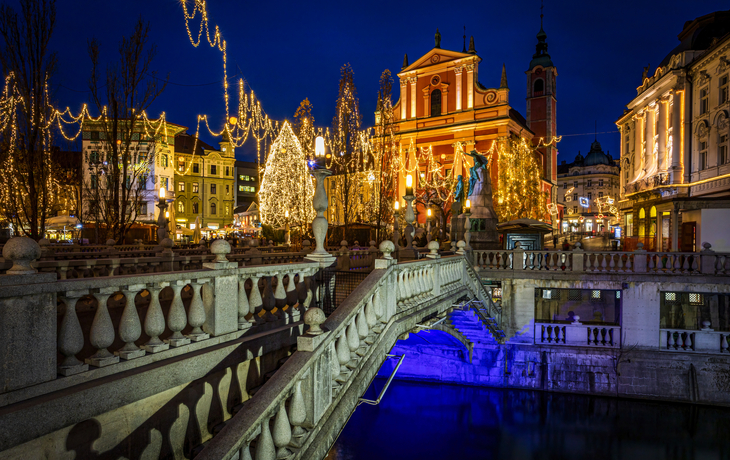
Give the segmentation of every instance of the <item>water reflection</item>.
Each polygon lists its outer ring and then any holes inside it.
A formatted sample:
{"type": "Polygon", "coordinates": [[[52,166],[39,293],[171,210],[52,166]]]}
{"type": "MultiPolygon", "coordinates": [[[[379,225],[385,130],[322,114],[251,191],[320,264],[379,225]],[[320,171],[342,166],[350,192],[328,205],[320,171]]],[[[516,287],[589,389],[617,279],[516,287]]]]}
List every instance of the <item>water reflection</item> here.
{"type": "MultiPolygon", "coordinates": [[[[355,412],[326,458],[330,460],[447,459],[563,459],[589,460],[611,459],[670,460],[730,459],[730,409],[690,405],[525,391],[394,381],[380,406],[361,405],[355,412]]],[[[366,397],[374,399],[385,381],[378,379],[369,387],[366,397]]]]}

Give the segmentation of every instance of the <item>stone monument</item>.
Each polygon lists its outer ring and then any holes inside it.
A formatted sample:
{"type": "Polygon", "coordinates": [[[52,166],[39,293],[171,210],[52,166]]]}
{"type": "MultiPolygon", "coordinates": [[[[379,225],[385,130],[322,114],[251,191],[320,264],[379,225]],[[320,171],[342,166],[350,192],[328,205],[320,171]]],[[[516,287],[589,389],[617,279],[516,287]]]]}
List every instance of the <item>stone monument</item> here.
{"type": "Polygon", "coordinates": [[[488,159],[473,149],[468,155],[474,158],[474,166],[470,168],[469,186],[467,198],[470,202],[470,212],[459,214],[457,221],[455,238],[463,240],[465,220],[469,217],[471,227],[470,231],[471,235],[470,246],[474,249],[499,249],[499,235],[497,231],[498,219],[493,207],[492,189],[491,178],[487,167],[488,159]]]}

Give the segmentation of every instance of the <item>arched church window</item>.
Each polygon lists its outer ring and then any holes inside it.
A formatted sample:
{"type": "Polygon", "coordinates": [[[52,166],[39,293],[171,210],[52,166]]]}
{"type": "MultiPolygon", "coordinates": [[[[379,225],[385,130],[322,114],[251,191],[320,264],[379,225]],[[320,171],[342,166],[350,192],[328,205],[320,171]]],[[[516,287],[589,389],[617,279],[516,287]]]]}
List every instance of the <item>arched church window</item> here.
{"type": "Polygon", "coordinates": [[[431,116],[441,116],[441,91],[437,89],[431,93],[431,116]]]}
{"type": "Polygon", "coordinates": [[[543,94],[544,90],[544,81],[543,79],[539,79],[535,81],[533,95],[535,96],[539,96],[543,94]]]}

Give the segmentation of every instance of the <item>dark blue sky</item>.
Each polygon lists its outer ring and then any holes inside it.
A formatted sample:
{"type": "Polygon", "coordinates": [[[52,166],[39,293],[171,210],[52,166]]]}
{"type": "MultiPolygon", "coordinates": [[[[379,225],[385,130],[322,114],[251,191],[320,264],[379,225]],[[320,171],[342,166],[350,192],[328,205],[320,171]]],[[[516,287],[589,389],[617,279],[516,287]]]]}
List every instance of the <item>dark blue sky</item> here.
{"type": "MultiPolygon", "coordinates": [[[[523,0],[508,2],[394,2],[386,1],[352,2],[208,0],[211,23],[219,25],[228,44],[229,77],[240,71],[272,118],[291,120],[301,100],[310,98],[317,125],[329,126],[333,117],[341,65],[350,62],[354,70],[364,124],[372,125],[380,73],[387,68],[397,74],[406,52],[411,62],[433,48],[435,28],[440,28],[443,48],[461,50],[464,25],[468,37],[473,35],[481,61],[479,79],[486,87],[498,86],[503,61],[507,66],[511,105],[525,114],[525,71],[534,52],[539,23],[540,0],[523,0]]],[[[643,0],[603,2],[571,1],[546,2],[544,25],[553,62],[558,70],[558,133],[564,135],[558,160],[572,161],[579,149],[585,154],[593,139],[594,119],[597,123],[598,139],[615,157],[619,154],[619,139],[614,122],[640,86],[642,68],[651,62],[651,71],[678,42],[676,37],[686,20],[728,7],[727,1],[711,0],[694,1],[670,0],[660,2],[643,0]]],[[[88,98],[86,91],[90,65],[86,42],[94,36],[102,42],[103,59],[114,60],[121,35],[129,35],[139,14],[152,25],[151,36],[160,51],[153,66],[163,75],[170,74],[170,82],[185,85],[215,84],[204,86],[179,86],[171,83],[149,111],[152,117],[165,110],[169,121],[188,126],[194,135],[196,115],[206,113],[214,120],[223,121],[222,54],[205,44],[195,49],[188,40],[180,0],[127,0],[120,2],[81,0],[59,0],[57,22],[52,45],[59,54],[59,71],[54,80],[58,102],[77,111],[88,98]]],[[[206,131],[201,137],[211,143],[216,142],[206,131]]],[[[250,144],[243,151],[255,150],[250,144]]]]}

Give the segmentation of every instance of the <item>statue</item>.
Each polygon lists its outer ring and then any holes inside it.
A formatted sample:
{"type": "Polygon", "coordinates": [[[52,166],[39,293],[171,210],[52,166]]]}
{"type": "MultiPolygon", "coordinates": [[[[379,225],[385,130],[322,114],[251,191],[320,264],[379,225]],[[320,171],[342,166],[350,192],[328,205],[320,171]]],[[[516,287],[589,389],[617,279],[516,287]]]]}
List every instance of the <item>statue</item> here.
{"type": "Polygon", "coordinates": [[[441,35],[439,32],[438,27],[435,36],[435,48],[441,48],[441,35]]]}
{"type": "Polygon", "coordinates": [[[488,159],[484,156],[480,154],[475,150],[473,150],[470,152],[465,154],[474,158],[474,165],[470,169],[469,187],[467,196],[472,196],[479,176],[478,171],[483,168],[486,169],[488,163],[488,159]]]}
{"type": "Polygon", "coordinates": [[[454,192],[454,202],[460,202],[464,200],[464,190],[463,177],[462,175],[458,175],[456,188],[454,192]]]}
{"type": "Polygon", "coordinates": [[[646,80],[649,72],[650,66],[650,64],[647,65],[647,66],[643,68],[642,81],[646,80]]]}

